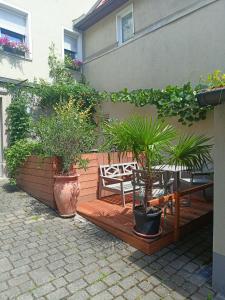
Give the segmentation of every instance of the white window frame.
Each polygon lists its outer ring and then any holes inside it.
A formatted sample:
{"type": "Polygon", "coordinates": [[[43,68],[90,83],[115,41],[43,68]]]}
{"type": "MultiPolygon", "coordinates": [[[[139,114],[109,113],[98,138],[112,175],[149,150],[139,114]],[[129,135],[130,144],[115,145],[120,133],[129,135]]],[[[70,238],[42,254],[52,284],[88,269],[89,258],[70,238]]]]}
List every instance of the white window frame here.
{"type": "Polygon", "coordinates": [[[63,27],[62,34],[62,55],[63,61],[65,57],[64,52],[64,36],[65,34],[77,40],[77,58],[82,61],[83,57],[82,52],[82,34],[80,32],[74,31],[70,29],[63,27]]]}
{"type": "Polygon", "coordinates": [[[133,37],[126,41],[124,42],[123,43],[122,36],[122,18],[126,16],[131,13],[132,13],[133,23],[133,35],[134,37],[135,31],[134,16],[133,3],[130,4],[130,5],[126,7],[117,14],[116,19],[116,27],[117,41],[119,46],[123,44],[125,44],[129,42],[133,37]]]}
{"type": "MultiPolygon", "coordinates": [[[[32,46],[31,27],[31,13],[16,6],[10,4],[10,5],[4,1],[2,1],[0,0],[0,6],[3,10],[4,9],[11,11],[16,14],[24,16],[26,19],[26,27],[25,38],[25,42],[28,48],[29,48],[29,53],[24,57],[31,60],[32,58],[32,46]]],[[[5,28],[6,30],[8,29],[6,28],[5,28]]]]}

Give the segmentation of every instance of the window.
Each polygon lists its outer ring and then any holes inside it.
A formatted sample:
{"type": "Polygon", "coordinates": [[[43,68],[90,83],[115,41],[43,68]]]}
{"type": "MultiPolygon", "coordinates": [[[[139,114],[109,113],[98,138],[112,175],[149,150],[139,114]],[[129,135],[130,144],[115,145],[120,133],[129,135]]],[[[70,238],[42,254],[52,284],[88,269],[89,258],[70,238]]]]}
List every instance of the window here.
{"type": "Polygon", "coordinates": [[[5,37],[9,38],[10,41],[20,43],[18,42],[23,43],[25,42],[25,36],[14,32],[12,31],[1,28],[0,29],[1,37],[5,37]]]}
{"type": "Polygon", "coordinates": [[[30,47],[31,47],[30,42],[30,36],[28,26],[30,20],[30,16],[29,14],[18,9],[14,7],[10,7],[5,4],[0,4],[0,46],[1,50],[19,55],[23,57],[27,57],[31,58],[30,47]]]}
{"type": "Polygon", "coordinates": [[[119,44],[122,44],[131,39],[134,35],[134,26],[133,9],[133,5],[130,5],[122,11],[117,15],[117,40],[119,44]]]}
{"type": "Polygon", "coordinates": [[[64,56],[67,56],[71,58],[72,59],[76,59],[77,57],[77,38],[71,34],[70,36],[68,33],[64,32],[64,56]]]}
{"type": "Polygon", "coordinates": [[[19,9],[9,7],[3,4],[0,4],[0,46],[4,51],[12,53],[25,57],[26,54],[30,53],[29,48],[28,50],[29,45],[28,26],[28,14],[24,12],[17,10],[19,9]]]}

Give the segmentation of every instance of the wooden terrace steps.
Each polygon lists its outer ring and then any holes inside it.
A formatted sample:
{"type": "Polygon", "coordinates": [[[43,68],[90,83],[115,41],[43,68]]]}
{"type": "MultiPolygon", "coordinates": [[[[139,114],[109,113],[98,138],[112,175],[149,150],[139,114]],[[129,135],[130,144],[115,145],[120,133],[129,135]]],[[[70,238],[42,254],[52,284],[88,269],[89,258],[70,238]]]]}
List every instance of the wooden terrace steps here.
{"type": "MultiPolygon", "coordinates": [[[[136,248],[147,254],[151,254],[157,251],[173,242],[174,242],[174,220],[175,216],[167,213],[166,223],[162,217],[162,225],[163,233],[159,238],[152,240],[144,239],[139,237],[133,233],[133,215],[132,210],[131,195],[126,196],[127,202],[126,207],[122,207],[120,197],[119,195],[115,195],[99,200],[95,199],[90,201],[78,203],[78,213],[100,227],[116,236],[136,248]]],[[[192,203],[191,207],[181,207],[180,212],[180,230],[181,236],[199,227],[208,223],[212,218],[213,203],[204,201],[197,196],[192,195],[192,203]]]]}

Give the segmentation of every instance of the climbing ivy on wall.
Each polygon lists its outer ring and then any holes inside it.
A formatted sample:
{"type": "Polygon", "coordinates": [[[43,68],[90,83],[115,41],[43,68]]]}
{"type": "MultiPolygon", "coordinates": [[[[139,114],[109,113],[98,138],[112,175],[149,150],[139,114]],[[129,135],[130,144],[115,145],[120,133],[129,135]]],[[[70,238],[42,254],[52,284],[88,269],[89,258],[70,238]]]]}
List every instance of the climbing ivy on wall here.
{"type": "Polygon", "coordinates": [[[197,91],[201,88],[199,86],[193,89],[190,83],[187,83],[180,87],[178,86],[167,86],[164,90],[156,89],[142,89],[130,91],[127,89],[118,92],[108,93],[107,92],[103,93],[103,97],[113,102],[113,103],[124,102],[133,104],[138,107],[143,107],[148,104],[153,105],[157,108],[158,116],[162,118],[177,116],[178,117],[178,121],[185,125],[191,126],[194,122],[199,121],[205,119],[208,111],[212,109],[210,106],[206,107],[200,107],[197,100],[196,95],[197,91]]]}
{"type": "Polygon", "coordinates": [[[13,94],[11,103],[7,109],[7,119],[6,123],[7,127],[8,140],[9,146],[12,146],[17,140],[21,140],[27,137],[30,130],[30,123],[31,119],[28,110],[28,105],[26,96],[22,93],[18,92],[13,94]]]}

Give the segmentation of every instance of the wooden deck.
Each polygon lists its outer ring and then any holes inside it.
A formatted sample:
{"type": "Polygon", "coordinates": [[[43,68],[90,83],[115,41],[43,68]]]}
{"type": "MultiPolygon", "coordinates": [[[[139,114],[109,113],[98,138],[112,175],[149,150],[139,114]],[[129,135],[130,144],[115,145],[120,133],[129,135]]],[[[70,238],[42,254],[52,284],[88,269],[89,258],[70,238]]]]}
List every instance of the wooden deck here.
{"type": "MultiPolygon", "coordinates": [[[[167,214],[166,221],[162,218],[162,227],[163,233],[159,238],[152,240],[141,238],[133,233],[133,227],[132,198],[128,195],[125,197],[127,202],[126,207],[122,207],[121,204],[120,196],[115,195],[115,196],[108,197],[101,200],[94,199],[89,201],[78,203],[78,213],[89,220],[93,223],[116,236],[132,246],[142,251],[147,254],[151,254],[174,242],[176,238],[175,232],[176,216],[168,212],[167,214]]],[[[212,202],[207,202],[197,195],[192,195],[191,207],[180,207],[179,218],[179,235],[181,237],[190,232],[197,229],[201,226],[208,224],[212,219],[213,206],[212,202]]]]}

